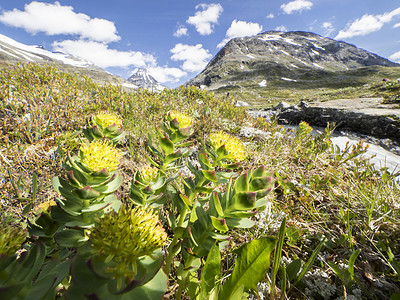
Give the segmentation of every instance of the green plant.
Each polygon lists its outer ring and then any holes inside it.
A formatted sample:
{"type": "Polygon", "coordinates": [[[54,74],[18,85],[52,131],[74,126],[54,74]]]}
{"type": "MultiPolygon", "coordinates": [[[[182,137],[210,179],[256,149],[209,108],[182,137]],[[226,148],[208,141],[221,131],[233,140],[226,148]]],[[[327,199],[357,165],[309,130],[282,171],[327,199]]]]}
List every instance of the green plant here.
{"type": "Polygon", "coordinates": [[[228,232],[234,228],[245,228],[253,226],[254,222],[249,218],[256,213],[254,209],[263,207],[267,201],[266,196],[271,190],[271,174],[262,167],[250,171],[241,175],[234,180],[235,172],[216,171],[216,167],[233,169],[239,167],[239,162],[245,158],[245,152],[244,147],[239,140],[227,134],[220,132],[210,135],[210,144],[206,146],[199,152],[197,157],[200,169],[196,168],[188,159],[186,163],[193,177],[180,177],[180,185],[176,184],[165,185],[169,180],[164,178],[163,174],[168,170],[173,170],[188,151],[184,147],[189,144],[185,141],[192,132],[193,119],[176,112],[168,112],[167,119],[162,125],[163,132],[158,131],[159,140],[157,146],[150,145],[149,149],[157,160],[147,157],[154,167],[145,169],[136,173],[131,183],[130,194],[133,201],[141,205],[153,205],[162,198],[160,193],[166,193],[171,202],[168,222],[174,234],[171,244],[168,248],[164,272],[169,274],[174,259],[180,252],[184,259],[177,268],[179,286],[175,298],[180,299],[186,288],[191,285],[198,285],[193,274],[197,271],[199,258],[206,257],[216,242],[222,242],[221,247],[229,239],[228,232]],[[225,193],[219,190],[219,185],[228,183],[225,193]]]}
{"type": "Polygon", "coordinates": [[[356,279],[354,271],[354,265],[357,258],[361,251],[362,250],[358,249],[354,251],[353,251],[349,259],[347,268],[343,268],[338,265],[334,263],[329,261],[327,262],[329,266],[339,278],[341,281],[343,285],[344,295],[346,295],[347,291],[351,291],[352,286],[354,282],[356,279]]]}

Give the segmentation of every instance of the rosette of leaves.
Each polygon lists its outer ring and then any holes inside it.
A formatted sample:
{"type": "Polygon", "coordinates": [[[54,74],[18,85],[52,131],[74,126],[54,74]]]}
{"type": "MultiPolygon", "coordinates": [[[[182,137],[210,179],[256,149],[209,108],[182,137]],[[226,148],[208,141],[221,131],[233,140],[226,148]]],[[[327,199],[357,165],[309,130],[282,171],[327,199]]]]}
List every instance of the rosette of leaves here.
{"type": "Polygon", "coordinates": [[[156,207],[162,204],[161,202],[163,199],[163,191],[166,183],[172,180],[171,179],[167,180],[165,175],[161,173],[159,169],[154,167],[149,166],[145,166],[138,171],[136,171],[131,182],[130,188],[130,192],[129,196],[132,201],[137,205],[151,205],[152,207],[156,207]]]}
{"type": "Polygon", "coordinates": [[[55,189],[62,197],[56,200],[57,205],[51,209],[51,218],[67,228],[55,233],[54,237],[58,244],[65,247],[73,247],[81,245],[87,240],[84,230],[93,226],[96,218],[100,217],[104,214],[105,210],[118,210],[121,204],[113,193],[118,189],[122,182],[122,176],[118,174],[117,170],[122,154],[106,140],[98,140],[88,144],[82,145],[77,156],[70,156],[68,153],[65,163],[66,179],[59,177],[53,178],[53,185],[55,189]]]}
{"type": "Polygon", "coordinates": [[[251,218],[261,209],[265,206],[268,200],[267,196],[270,192],[272,188],[272,173],[268,171],[262,166],[241,175],[233,182],[232,178],[229,182],[227,190],[223,193],[214,191],[209,198],[207,210],[203,202],[197,201],[192,209],[190,221],[192,222],[187,231],[188,238],[185,246],[196,255],[202,257],[207,255],[215,241],[224,241],[229,240],[228,231],[234,228],[249,228],[253,226],[254,222],[251,218]]]}
{"type": "Polygon", "coordinates": [[[106,214],[89,233],[88,247],[80,248],[78,255],[72,263],[71,271],[72,283],[66,295],[66,299],[80,299],[83,295],[89,298],[98,299],[161,299],[166,289],[167,281],[166,275],[160,269],[164,259],[160,248],[164,245],[167,236],[159,221],[157,214],[145,207],[127,208],[122,207],[117,213],[113,211],[106,214]]]}
{"type": "Polygon", "coordinates": [[[182,141],[186,139],[194,133],[193,123],[194,125],[194,119],[187,115],[181,112],[177,111],[169,111],[166,116],[166,120],[163,124],[163,129],[169,137],[174,144],[182,141]]]}
{"type": "Polygon", "coordinates": [[[160,162],[159,163],[147,156],[147,157],[151,164],[158,168],[163,172],[174,167],[174,163],[189,153],[188,149],[184,147],[190,146],[191,142],[182,142],[193,134],[194,130],[193,123],[194,125],[194,119],[180,112],[174,111],[169,111],[166,118],[162,125],[163,132],[157,129],[156,130],[159,137],[158,146],[152,146],[153,142],[151,137],[149,134],[149,149],[152,154],[157,157],[160,162]]]}
{"type": "Polygon", "coordinates": [[[126,134],[123,128],[122,120],[119,116],[114,113],[108,112],[101,112],[96,115],[92,116],[88,121],[87,127],[84,131],[86,138],[90,141],[106,138],[112,141],[114,145],[118,143],[126,134]]]}

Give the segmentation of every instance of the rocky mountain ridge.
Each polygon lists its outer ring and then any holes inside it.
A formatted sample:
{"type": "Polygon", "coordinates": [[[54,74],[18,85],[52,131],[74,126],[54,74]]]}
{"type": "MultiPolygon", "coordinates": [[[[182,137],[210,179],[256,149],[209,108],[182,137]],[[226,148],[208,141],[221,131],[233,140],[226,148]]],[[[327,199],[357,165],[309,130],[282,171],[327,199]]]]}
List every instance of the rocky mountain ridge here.
{"type": "Polygon", "coordinates": [[[0,34],[0,65],[5,67],[17,63],[33,63],[54,65],[67,72],[72,72],[80,75],[84,75],[88,76],[98,83],[102,84],[106,83],[111,84],[120,84],[128,88],[138,88],[121,77],[113,75],[87,60],[60,52],[52,52],[45,49],[44,47],[35,45],[26,45],[18,42],[4,35],[0,34]]]}
{"type": "Polygon", "coordinates": [[[202,86],[212,90],[228,86],[232,86],[242,82],[255,81],[260,87],[264,87],[273,81],[299,82],[334,74],[350,72],[362,68],[367,68],[375,66],[390,67],[400,67],[400,65],[350,44],[325,37],[309,32],[296,31],[292,32],[268,31],[255,36],[231,39],[208,64],[200,74],[188,82],[189,85],[202,86]]]}
{"type": "Polygon", "coordinates": [[[128,81],[137,86],[141,88],[148,89],[151,91],[158,92],[156,91],[161,91],[166,87],[162,85],[156,80],[156,79],[149,74],[146,68],[139,68],[137,71],[128,78],[128,81]]]}

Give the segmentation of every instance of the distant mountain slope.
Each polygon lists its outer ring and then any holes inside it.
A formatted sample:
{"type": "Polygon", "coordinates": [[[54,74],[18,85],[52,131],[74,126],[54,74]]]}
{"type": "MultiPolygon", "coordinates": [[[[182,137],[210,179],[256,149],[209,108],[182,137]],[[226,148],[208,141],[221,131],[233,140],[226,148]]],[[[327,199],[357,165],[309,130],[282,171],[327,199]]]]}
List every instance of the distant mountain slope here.
{"type": "Polygon", "coordinates": [[[283,84],[291,84],[291,86],[310,84],[321,87],[334,84],[346,86],[356,78],[357,83],[361,76],[365,76],[380,70],[377,66],[384,68],[393,68],[400,67],[400,65],[350,44],[325,37],[312,33],[299,31],[293,32],[268,31],[255,36],[231,39],[208,64],[202,72],[186,84],[191,85],[203,86],[210,90],[235,88],[252,85],[256,88],[261,88],[283,84]]]}
{"type": "Polygon", "coordinates": [[[41,46],[26,45],[18,42],[6,36],[0,34],[0,65],[5,66],[19,62],[24,63],[54,64],[65,71],[72,72],[83,75],[86,75],[90,77],[95,81],[99,83],[103,83],[120,84],[130,88],[138,88],[130,84],[124,79],[118,76],[112,75],[101,68],[95,65],[91,62],[83,59],[59,52],[52,52],[45,49],[41,46]]]}
{"type": "Polygon", "coordinates": [[[148,89],[151,91],[161,91],[166,87],[162,85],[156,80],[156,79],[149,74],[146,68],[139,68],[136,73],[135,73],[131,76],[128,79],[128,81],[141,88],[148,89]]]}

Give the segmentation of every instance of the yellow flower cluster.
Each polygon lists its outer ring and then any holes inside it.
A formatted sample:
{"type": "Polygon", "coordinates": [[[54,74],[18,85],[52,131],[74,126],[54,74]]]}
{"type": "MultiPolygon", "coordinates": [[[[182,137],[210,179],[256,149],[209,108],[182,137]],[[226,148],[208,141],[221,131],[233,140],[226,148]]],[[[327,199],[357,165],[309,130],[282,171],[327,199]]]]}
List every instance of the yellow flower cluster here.
{"type": "Polygon", "coordinates": [[[175,119],[179,122],[180,126],[180,128],[184,128],[189,127],[193,124],[195,120],[185,114],[178,111],[170,111],[169,114],[169,116],[171,120],[175,119]]]}
{"type": "Polygon", "coordinates": [[[114,124],[117,126],[121,126],[122,124],[122,120],[117,114],[109,112],[101,112],[97,114],[93,119],[94,122],[99,125],[103,128],[107,128],[109,126],[114,124]]]}
{"type": "Polygon", "coordinates": [[[150,183],[151,182],[155,179],[156,179],[159,173],[159,171],[157,168],[149,166],[145,166],[140,170],[140,174],[142,178],[146,183],[150,183]]]}
{"type": "Polygon", "coordinates": [[[210,138],[211,146],[216,150],[225,144],[225,148],[229,154],[225,157],[234,162],[238,162],[242,161],[247,157],[244,145],[240,139],[222,131],[218,131],[210,134],[210,138]]]}
{"type": "Polygon", "coordinates": [[[142,207],[130,208],[121,207],[118,213],[112,212],[106,214],[99,224],[94,227],[91,232],[89,237],[94,249],[106,257],[107,261],[113,260],[118,263],[135,264],[138,258],[145,255],[149,255],[164,245],[167,238],[167,234],[159,223],[158,215],[153,211],[142,207]]]}
{"type": "Polygon", "coordinates": [[[122,154],[121,152],[111,145],[109,141],[105,140],[98,140],[82,145],[80,149],[80,153],[81,163],[94,172],[97,172],[105,169],[110,172],[115,170],[118,168],[122,154]]]}

